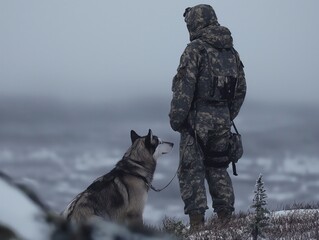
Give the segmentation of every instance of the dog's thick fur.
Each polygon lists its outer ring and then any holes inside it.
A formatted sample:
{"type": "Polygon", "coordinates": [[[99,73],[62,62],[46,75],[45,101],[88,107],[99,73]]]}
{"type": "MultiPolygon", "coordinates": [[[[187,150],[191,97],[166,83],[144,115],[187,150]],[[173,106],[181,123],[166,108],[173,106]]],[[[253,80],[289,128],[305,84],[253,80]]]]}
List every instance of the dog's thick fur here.
{"type": "Polygon", "coordinates": [[[76,196],[63,213],[63,216],[72,221],[79,222],[85,221],[92,217],[99,217],[107,220],[134,225],[138,225],[143,224],[143,212],[147,197],[147,193],[151,184],[156,166],[156,159],[163,154],[167,153],[173,148],[173,143],[163,142],[157,137],[153,135],[150,129],[147,136],[141,137],[131,130],[131,138],[132,144],[123,157],[116,165],[113,170],[97,179],[84,191],[76,196]]]}

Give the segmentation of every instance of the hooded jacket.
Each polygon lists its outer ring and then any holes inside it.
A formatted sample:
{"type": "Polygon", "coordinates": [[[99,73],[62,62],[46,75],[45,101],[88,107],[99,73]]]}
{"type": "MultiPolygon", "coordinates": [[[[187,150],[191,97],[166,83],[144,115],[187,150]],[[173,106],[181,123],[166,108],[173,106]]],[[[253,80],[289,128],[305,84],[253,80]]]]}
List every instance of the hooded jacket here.
{"type": "Polygon", "coordinates": [[[187,46],[181,57],[179,66],[172,85],[173,97],[171,103],[171,109],[169,113],[171,128],[176,131],[180,131],[185,127],[190,125],[197,128],[208,129],[216,123],[230,126],[231,122],[238,114],[245,97],[246,91],[246,84],[243,66],[238,54],[233,47],[233,39],[230,32],[226,27],[220,26],[216,14],[211,6],[202,4],[191,8],[186,9],[184,15],[191,41],[187,46]],[[236,79],[236,91],[231,101],[222,101],[218,88],[223,86],[229,77],[236,79]],[[199,101],[203,99],[212,101],[199,101]]]}

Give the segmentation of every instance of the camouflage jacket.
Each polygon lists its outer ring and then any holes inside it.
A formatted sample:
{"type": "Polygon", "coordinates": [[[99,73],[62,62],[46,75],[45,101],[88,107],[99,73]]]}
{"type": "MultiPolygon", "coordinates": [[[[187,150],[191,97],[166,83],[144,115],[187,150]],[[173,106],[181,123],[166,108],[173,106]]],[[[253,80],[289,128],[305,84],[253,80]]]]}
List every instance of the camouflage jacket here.
{"type": "Polygon", "coordinates": [[[230,121],[237,116],[242,105],[246,94],[246,84],[243,66],[238,54],[233,47],[233,41],[230,31],[225,27],[219,25],[215,14],[212,8],[207,5],[198,5],[190,10],[186,15],[185,18],[190,35],[191,42],[188,44],[181,57],[179,66],[172,85],[173,97],[171,103],[171,109],[169,114],[171,127],[176,131],[180,131],[189,124],[194,127],[194,124],[210,129],[210,125],[217,123],[230,125],[230,121]],[[219,88],[223,87],[228,80],[230,76],[236,79],[236,85],[234,95],[231,100],[222,99],[218,90],[219,88]]]}

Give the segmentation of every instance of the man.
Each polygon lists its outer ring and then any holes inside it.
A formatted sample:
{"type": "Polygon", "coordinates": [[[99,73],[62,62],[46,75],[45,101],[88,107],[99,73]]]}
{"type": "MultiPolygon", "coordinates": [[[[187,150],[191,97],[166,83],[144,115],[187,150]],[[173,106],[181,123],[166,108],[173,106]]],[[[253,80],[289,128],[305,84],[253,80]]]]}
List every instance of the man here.
{"type": "Polygon", "coordinates": [[[234,210],[234,194],[231,180],[227,170],[230,161],[228,156],[230,132],[232,121],[238,114],[244,100],[246,92],[246,84],[243,66],[238,54],[233,47],[233,41],[230,31],[219,24],[215,12],[211,6],[201,4],[185,10],[184,16],[190,36],[190,42],[182,54],[176,76],[174,77],[172,86],[173,96],[169,116],[172,129],[181,133],[180,148],[180,165],[178,174],[181,196],[185,204],[184,211],[189,215],[191,227],[195,228],[204,224],[207,205],[206,191],[204,183],[206,178],[209,187],[209,191],[213,201],[213,207],[218,217],[223,220],[229,220],[234,210]]]}

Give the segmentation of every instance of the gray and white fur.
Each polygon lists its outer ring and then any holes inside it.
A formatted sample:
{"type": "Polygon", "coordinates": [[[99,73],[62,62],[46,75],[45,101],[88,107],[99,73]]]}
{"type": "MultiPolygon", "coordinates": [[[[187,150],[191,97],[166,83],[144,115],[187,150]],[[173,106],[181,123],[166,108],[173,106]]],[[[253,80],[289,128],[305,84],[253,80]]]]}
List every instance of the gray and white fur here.
{"type": "Polygon", "coordinates": [[[98,178],[84,191],[76,196],[67,207],[62,214],[67,219],[78,223],[89,220],[90,218],[95,217],[130,225],[139,225],[143,224],[143,212],[147,197],[148,191],[151,185],[156,166],[156,160],[162,155],[171,151],[173,147],[173,143],[168,142],[164,142],[158,137],[153,135],[150,129],[147,136],[142,137],[132,130],[131,137],[132,144],[123,157],[110,172],[98,178]]]}

